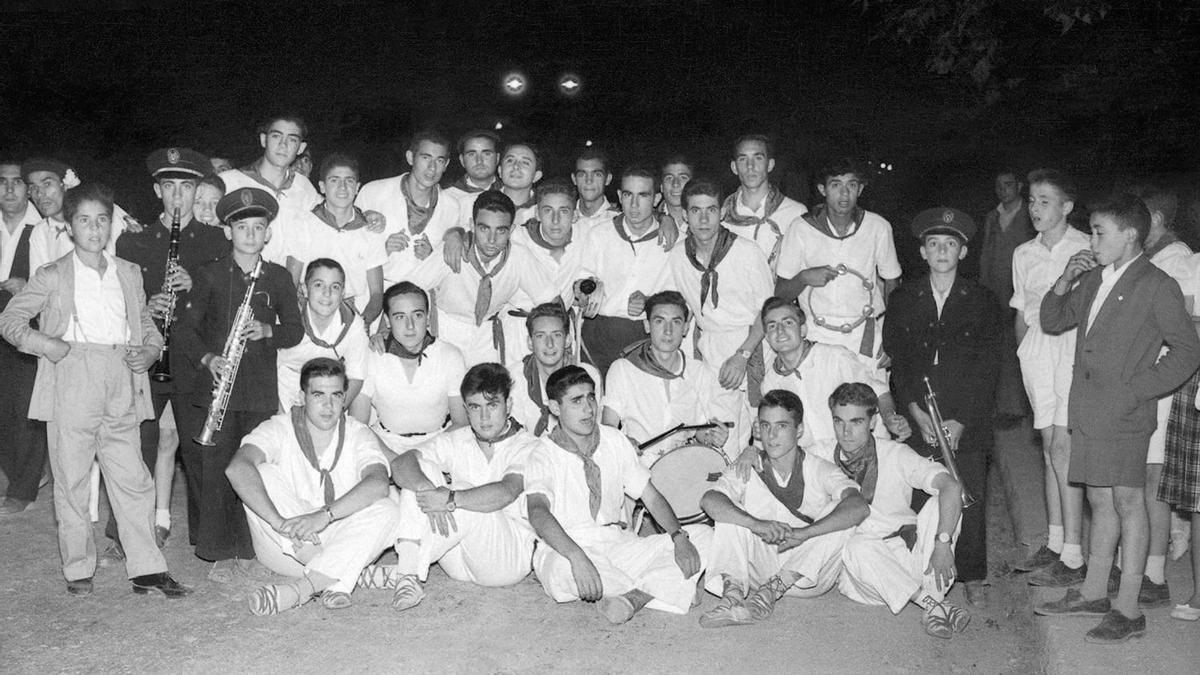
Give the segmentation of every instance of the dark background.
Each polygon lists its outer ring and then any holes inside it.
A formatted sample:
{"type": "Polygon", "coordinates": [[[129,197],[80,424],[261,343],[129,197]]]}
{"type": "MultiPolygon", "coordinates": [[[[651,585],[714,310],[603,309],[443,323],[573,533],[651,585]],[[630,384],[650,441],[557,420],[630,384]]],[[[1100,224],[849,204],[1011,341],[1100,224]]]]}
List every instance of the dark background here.
{"type": "MultiPolygon", "coordinates": [[[[533,139],[545,154],[547,176],[567,174],[573,151],[588,139],[609,151],[617,165],[688,151],[706,172],[736,186],[727,166],[733,140],[743,132],[764,131],[776,140],[776,179],[792,197],[814,204],[810,175],[832,154],[850,154],[894,167],[874,175],[862,203],[893,221],[903,251],[908,217],[925,207],[950,203],[980,216],[993,205],[992,172],[999,166],[1053,166],[1077,174],[1088,196],[1100,196],[1115,185],[1152,176],[1181,188],[1189,200],[1197,190],[1198,24],[1184,2],[1106,3],[1105,20],[1064,30],[1053,11],[1068,3],[971,1],[946,5],[977,6],[998,43],[996,64],[985,82],[930,63],[936,26],[922,26],[907,43],[895,19],[905,3],[855,1],[722,3],[648,0],[556,2],[233,2],[220,0],[80,2],[8,0],[0,11],[0,40],[8,53],[0,76],[0,152],[20,158],[46,153],[71,162],[85,178],[101,178],[117,187],[119,201],[139,216],[150,217],[155,206],[143,159],[154,148],[177,144],[246,163],[259,154],[254,127],[268,113],[292,110],[307,118],[315,159],[335,148],[361,155],[366,180],[401,172],[407,135],[431,124],[453,137],[469,128],[502,125],[505,140],[533,139]],[[524,97],[508,97],[500,85],[505,72],[524,72],[530,83],[524,97]],[[576,72],[585,84],[578,97],[561,96],[554,85],[563,72],[576,72]]],[[[1185,209],[1180,221],[1189,239],[1196,215],[1185,209]]],[[[453,161],[447,180],[462,171],[453,161]]]]}

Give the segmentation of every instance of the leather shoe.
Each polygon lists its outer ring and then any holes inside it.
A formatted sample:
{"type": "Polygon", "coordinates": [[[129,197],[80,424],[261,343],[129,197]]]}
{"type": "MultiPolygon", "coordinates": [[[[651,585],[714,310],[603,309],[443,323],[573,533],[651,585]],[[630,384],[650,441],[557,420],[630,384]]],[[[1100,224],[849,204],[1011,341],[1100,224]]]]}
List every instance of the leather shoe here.
{"type": "Polygon", "coordinates": [[[1115,599],[1119,590],[1121,575],[1121,569],[1114,564],[1110,570],[1110,571],[1107,581],[1107,594],[1110,599],[1115,599]]]}
{"type": "Polygon", "coordinates": [[[1070,568],[1059,559],[1051,565],[1030,574],[1028,580],[1029,585],[1047,587],[1065,587],[1082,583],[1086,577],[1087,566],[1083,565],[1078,568],[1070,568]]]}
{"type": "Polygon", "coordinates": [[[1080,615],[1106,615],[1111,609],[1110,600],[1106,597],[1094,600],[1085,600],[1078,589],[1072,588],[1067,590],[1065,596],[1059,600],[1040,604],[1034,608],[1035,614],[1042,616],[1080,615]]]}
{"type": "Polygon", "coordinates": [[[1086,633],[1085,640],[1090,643],[1107,644],[1122,643],[1133,637],[1140,637],[1144,635],[1146,628],[1146,619],[1144,614],[1136,618],[1129,618],[1125,616],[1118,610],[1113,609],[1106,613],[1100,624],[1086,633]]]}
{"type": "Polygon", "coordinates": [[[162,549],[170,535],[170,529],[157,525],[154,528],[154,533],[156,544],[159,549],[162,549]]]}
{"type": "Polygon", "coordinates": [[[1043,545],[1040,549],[1028,557],[1014,565],[1013,569],[1020,572],[1031,572],[1049,566],[1059,560],[1059,554],[1051,550],[1047,546],[1043,545]]]}
{"type": "Polygon", "coordinates": [[[131,578],[132,590],[137,594],[147,594],[153,591],[161,593],[166,597],[172,599],[184,597],[192,593],[192,590],[178,583],[166,572],[139,576],[131,578]]]}
{"type": "Polygon", "coordinates": [[[1170,590],[1167,583],[1157,584],[1151,581],[1147,576],[1143,576],[1139,592],[1138,601],[1139,608],[1156,608],[1171,606],[1170,590]]]}
{"type": "Polygon", "coordinates": [[[93,577],[67,581],[67,594],[74,597],[86,597],[92,595],[93,591],[93,577]]]}

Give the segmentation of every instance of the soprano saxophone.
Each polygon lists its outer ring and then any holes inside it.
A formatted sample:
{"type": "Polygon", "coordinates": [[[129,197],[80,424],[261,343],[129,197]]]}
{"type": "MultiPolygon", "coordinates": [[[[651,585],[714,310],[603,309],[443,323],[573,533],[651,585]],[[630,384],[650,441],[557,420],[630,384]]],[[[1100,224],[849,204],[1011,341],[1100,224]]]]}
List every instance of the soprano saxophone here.
{"type": "Polygon", "coordinates": [[[169,354],[171,338],[171,332],[177,301],[177,292],[171,288],[170,278],[172,273],[179,265],[179,244],[181,228],[180,219],[180,212],[177,207],[174,211],[170,232],[169,246],[163,285],[160,291],[168,295],[168,306],[164,313],[161,324],[164,341],[159,360],[155,364],[149,377],[157,382],[170,382],[172,378],[169,362],[169,354]]]}
{"type": "Polygon", "coordinates": [[[208,447],[214,446],[213,436],[221,429],[224,417],[247,341],[242,335],[247,326],[254,318],[251,302],[255,286],[262,272],[262,262],[260,258],[250,275],[250,282],[234,319],[221,356],[225,362],[225,366],[213,389],[212,399],[202,430],[194,439],[197,444],[208,447]]]}
{"type": "Polygon", "coordinates": [[[946,426],[938,405],[936,395],[927,376],[923,377],[926,389],[926,394],[925,398],[927,409],[935,429],[936,444],[941,454],[942,462],[953,479],[959,483],[961,489],[962,505],[964,509],[969,507],[977,501],[975,497],[971,495],[958,469],[955,459],[955,454],[949,443],[949,430],[946,426]]]}

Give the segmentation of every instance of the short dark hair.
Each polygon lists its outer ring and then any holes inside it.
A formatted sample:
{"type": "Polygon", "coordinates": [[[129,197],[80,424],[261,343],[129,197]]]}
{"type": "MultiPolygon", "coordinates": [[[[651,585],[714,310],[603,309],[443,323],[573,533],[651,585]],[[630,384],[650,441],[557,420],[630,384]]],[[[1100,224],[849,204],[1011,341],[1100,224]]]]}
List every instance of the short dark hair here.
{"type": "Polygon", "coordinates": [[[673,164],[685,164],[694,174],[696,170],[697,165],[690,156],[683,153],[673,153],[665,158],[659,165],[660,174],[665,173],[666,166],[673,164]]]}
{"type": "Polygon", "coordinates": [[[478,138],[484,138],[490,140],[496,150],[499,150],[501,143],[500,137],[492,131],[483,129],[472,129],[460,136],[457,142],[457,151],[460,156],[464,153],[466,144],[471,140],[478,138]]]}
{"type": "Polygon", "coordinates": [[[765,317],[768,312],[781,308],[785,308],[794,312],[798,319],[803,324],[807,319],[805,311],[793,300],[789,300],[776,296],[772,296],[763,303],[760,315],[761,319],[765,324],[765,317]]]}
{"type": "Polygon", "coordinates": [[[507,399],[511,392],[513,381],[506,368],[498,363],[481,363],[472,367],[466,372],[460,387],[460,395],[464,401],[469,397],[476,394],[482,394],[488,399],[502,398],[507,399]]]}
{"type": "Polygon", "coordinates": [[[1025,175],[1020,171],[1010,166],[1005,166],[996,171],[993,177],[998,178],[1002,176],[1011,176],[1019,183],[1024,183],[1025,175]]]}
{"type": "Polygon", "coordinates": [[[690,318],[690,311],[685,299],[679,291],[667,290],[653,294],[644,301],[644,310],[647,321],[651,316],[654,309],[661,305],[671,305],[679,307],[683,310],[685,320],[690,318]]]}
{"type": "Polygon", "coordinates": [[[197,185],[197,191],[200,186],[208,185],[218,190],[223,195],[228,191],[224,180],[214,173],[209,173],[200,179],[197,185]]]}
{"type": "Polygon", "coordinates": [[[1157,211],[1162,214],[1164,227],[1173,231],[1178,211],[1179,203],[1178,194],[1174,191],[1155,184],[1142,184],[1133,189],[1133,193],[1142,199],[1151,214],[1157,211]]]}
{"type": "Polygon", "coordinates": [[[593,378],[581,367],[577,365],[569,365],[558,369],[548,377],[546,384],[546,394],[548,398],[561,403],[563,398],[572,386],[579,384],[589,384],[595,390],[596,384],[593,378]]]}
{"type": "Polygon", "coordinates": [[[317,269],[333,269],[339,272],[342,276],[344,282],[346,278],[346,274],[342,265],[336,260],[329,258],[317,258],[308,263],[305,270],[304,283],[307,284],[311,279],[317,269]]]}
{"type": "Polygon", "coordinates": [[[849,382],[838,385],[828,399],[829,406],[831,410],[838,406],[849,405],[860,406],[866,408],[870,417],[874,416],[878,411],[879,398],[869,385],[859,382],[849,382]]]}
{"type": "Polygon", "coordinates": [[[1124,193],[1115,196],[1104,202],[1094,205],[1091,210],[1091,216],[1106,216],[1112,219],[1121,231],[1131,228],[1136,229],[1138,234],[1137,240],[1139,247],[1143,245],[1149,232],[1151,216],[1150,212],[1143,200],[1131,193],[1124,193]]]}
{"type": "Polygon", "coordinates": [[[611,166],[610,159],[606,152],[596,146],[585,146],[576,153],[574,161],[572,165],[572,174],[580,161],[586,161],[595,160],[600,162],[605,173],[611,173],[611,166]]]}
{"type": "Polygon", "coordinates": [[[415,283],[408,281],[400,281],[390,286],[385,290],[382,301],[384,314],[388,314],[390,309],[390,303],[391,299],[403,295],[414,295],[419,297],[423,300],[427,313],[429,310],[429,298],[427,292],[415,283]]]}
{"type": "Polygon", "coordinates": [[[560,194],[566,196],[574,202],[577,197],[577,190],[570,181],[559,178],[555,178],[541,181],[534,191],[537,203],[540,203],[545,196],[560,194]]]}
{"type": "Polygon", "coordinates": [[[472,219],[477,218],[480,211],[489,211],[508,215],[510,222],[515,222],[516,208],[511,198],[499,190],[486,190],[478,195],[474,202],[472,209],[472,219]]]}
{"type": "Polygon", "coordinates": [[[537,319],[544,318],[554,318],[560,320],[565,331],[570,329],[570,319],[568,314],[560,302],[554,301],[538,305],[531,310],[525,322],[528,333],[532,335],[534,323],[537,319]]]}
{"type": "Polygon", "coordinates": [[[1043,168],[1031,171],[1028,175],[1026,183],[1031,187],[1036,184],[1043,183],[1051,185],[1060,191],[1068,201],[1075,202],[1078,198],[1078,190],[1077,185],[1071,177],[1061,171],[1043,168]]]}
{"type": "Polygon", "coordinates": [[[775,157],[773,145],[770,139],[767,135],[759,133],[751,133],[739,136],[733,144],[733,156],[736,157],[742,144],[748,142],[757,142],[763,144],[768,159],[775,157]]]}
{"type": "Polygon", "coordinates": [[[424,129],[418,131],[411,137],[408,150],[416,154],[422,142],[430,142],[444,147],[448,155],[454,146],[448,138],[443,134],[435,129],[424,129]]]}
{"type": "Polygon", "coordinates": [[[300,128],[301,136],[301,141],[306,141],[309,134],[309,130],[304,118],[296,114],[288,113],[281,113],[265,118],[258,128],[256,133],[264,135],[268,133],[272,125],[278,121],[283,121],[292,123],[296,125],[300,128]]]}
{"type": "Polygon", "coordinates": [[[868,168],[862,161],[848,156],[834,157],[823,165],[817,175],[819,183],[824,185],[830,178],[850,174],[855,176],[862,185],[868,183],[870,175],[868,168]]]}
{"type": "Polygon", "coordinates": [[[803,423],[804,408],[802,401],[798,395],[791,391],[782,389],[773,389],[762,396],[758,409],[761,411],[766,408],[781,408],[790,413],[797,426],[803,423]]]}
{"type": "Polygon", "coordinates": [[[356,179],[361,178],[361,173],[360,164],[357,158],[347,153],[339,152],[331,152],[324,157],[320,164],[318,175],[320,181],[324,181],[329,172],[338,167],[344,167],[348,168],[353,172],[356,179]]]}
{"type": "Polygon", "coordinates": [[[691,197],[701,195],[713,197],[719,204],[723,198],[722,191],[715,181],[703,177],[701,178],[693,178],[685,185],[681,195],[681,203],[685,209],[688,207],[688,202],[691,197]]]}
{"type": "Polygon", "coordinates": [[[107,212],[110,218],[113,216],[114,206],[113,190],[101,182],[88,181],[66,191],[63,204],[63,214],[68,223],[72,220],[80,205],[86,201],[92,201],[100,203],[107,212]]]}
{"type": "Polygon", "coordinates": [[[302,367],[300,374],[300,385],[302,390],[307,391],[307,387],[312,378],[319,377],[340,377],[342,381],[342,387],[344,392],[348,385],[348,377],[344,366],[341,361],[327,357],[319,357],[308,360],[302,367]]]}
{"type": "Polygon", "coordinates": [[[625,178],[632,177],[649,179],[652,183],[652,192],[657,192],[659,185],[659,175],[645,164],[632,164],[624,168],[620,175],[619,184],[623,182],[625,178]]]}

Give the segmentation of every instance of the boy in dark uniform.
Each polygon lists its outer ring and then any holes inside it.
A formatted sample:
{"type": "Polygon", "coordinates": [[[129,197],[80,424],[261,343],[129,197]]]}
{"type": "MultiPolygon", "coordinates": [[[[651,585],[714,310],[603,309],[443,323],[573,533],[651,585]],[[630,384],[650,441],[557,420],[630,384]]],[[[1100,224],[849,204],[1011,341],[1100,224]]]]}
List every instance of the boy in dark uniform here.
{"type": "Polygon", "coordinates": [[[933,208],[919,213],[912,223],[912,231],[921,241],[920,254],[929,266],[929,274],[920,281],[899,287],[891,296],[883,335],[885,352],[892,356],[892,381],[898,410],[906,410],[914,418],[931,453],[936,446],[935,429],[925,404],[926,389],[923,378],[927,376],[937,398],[964,489],[979,501],[972,508],[964,509],[955,556],[957,580],[965,583],[967,601],[975,605],[982,601],[982,585],[987,575],[986,538],[986,505],[988,457],[993,445],[993,411],[1000,364],[1001,308],[993,292],[977,282],[958,275],[958,265],[968,254],[967,243],[977,229],[969,216],[954,208],[933,208]]]}
{"type": "Polygon", "coordinates": [[[218,203],[218,216],[227,227],[232,243],[232,254],[200,267],[172,338],[184,360],[200,371],[186,405],[179,406],[180,430],[184,438],[183,457],[189,491],[198,509],[189,519],[198,557],[215,562],[209,579],[227,583],[240,571],[248,571],[254,554],[243,507],[224,474],[243,437],[278,410],[276,378],[276,350],[298,345],[304,334],[295,288],[285,267],[262,260],[261,252],[269,236],[269,223],[278,214],[278,204],[270,194],[257,188],[240,188],[229,193],[218,203]],[[238,337],[246,342],[221,428],[213,436],[214,447],[204,447],[194,442],[204,426],[214,386],[229,365],[224,355],[226,342],[256,266],[261,263],[261,273],[254,285],[250,305],[253,315],[238,337]]]}

